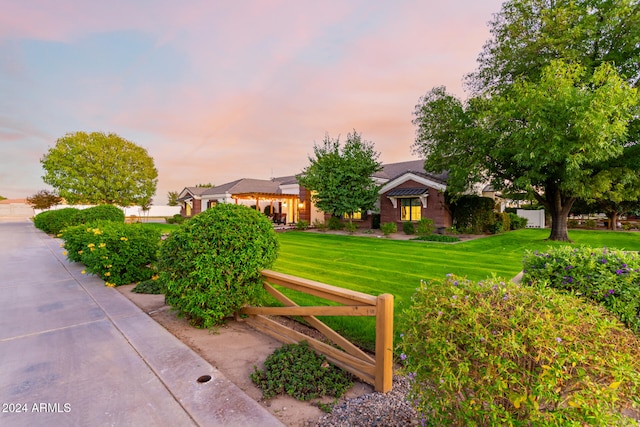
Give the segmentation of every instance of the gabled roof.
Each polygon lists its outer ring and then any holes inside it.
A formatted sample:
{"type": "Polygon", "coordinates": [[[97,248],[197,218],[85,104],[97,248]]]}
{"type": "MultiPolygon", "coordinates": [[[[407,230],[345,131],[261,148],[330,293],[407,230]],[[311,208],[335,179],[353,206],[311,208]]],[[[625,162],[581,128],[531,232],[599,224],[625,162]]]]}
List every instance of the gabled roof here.
{"type": "Polygon", "coordinates": [[[424,160],[413,160],[411,161],[400,162],[394,163],[384,164],[382,170],[374,174],[373,177],[388,181],[392,181],[400,176],[409,173],[411,173],[445,185],[448,175],[447,171],[439,174],[427,173],[424,169],[424,160]]]}
{"type": "Polygon", "coordinates": [[[185,187],[179,195],[178,201],[184,201],[190,199],[194,197],[198,197],[199,198],[205,191],[209,189],[209,187],[185,187]]]}
{"type": "Polygon", "coordinates": [[[258,193],[266,193],[277,194],[281,193],[280,183],[270,180],[266,180],[246,178],[244,178],[207,189],[201,196],[213,196],[225,194],[235,194],[258,193]]]}
{"type": "Polygon", "coordinates": [[[289,176],[288,176],[272,178],[272,181],[275,182],[279,183],[281,185],[287,185],[298,184],[297,177],[296,175],[291,175],[289,176]]]}

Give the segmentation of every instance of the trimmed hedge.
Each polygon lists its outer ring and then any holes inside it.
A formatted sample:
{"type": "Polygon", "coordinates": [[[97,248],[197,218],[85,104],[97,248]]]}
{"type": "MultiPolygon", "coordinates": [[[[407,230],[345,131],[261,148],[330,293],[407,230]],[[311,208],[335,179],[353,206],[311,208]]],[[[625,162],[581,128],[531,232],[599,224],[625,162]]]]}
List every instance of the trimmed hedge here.
{"type": "Polygon", "coordinates": [[[244,305],[256,302],[263,294],[261,270],[270,267],[277,257],[278,241],[271,222],[262,213],[241,205],[219,204],[195,216],[170,234],[161,246],[159,261],[160,280],[166,285],[166,301],[183,315],[187,316],[193,325],[207,328],[224,322],[224,318],[238,312],[244,305]]]}
{"type": "Polygon", "coordinates": [[[49,234],[57,234],[66,227],[77,224],[76,219],[77,215],[80,210],[75,208],[64,208],[62,209],[45,211],[38,214],[34,218],[34,223],[35,227],[49,234]]]}
{"type": "Polygon", "coordinates": [[[640,332],[640,255],[636,252],[627,252],[606,248],[596,249],[584,246],[579,248],[563,247],[550,248],[545,252],[527,252],[523,260],[523,282],[540,286],[547,286],[557,289],[571,292],[596,302],[604,306],[635,332],[640,332]]]}
{"type": "Polygon", "coordinates": [[[107,220],[105,221],[125,222],[125,216],[123,210],[116,206],[106,204],[104,205],[100,205],[80,210],[77,215],[76,224],[85,224],[96,221],[100,221],[107,220]]]}
{"type": "Polygon", "coordinates": [[[434,280],[421,284],[412,298],[411,307],[403,312],[403,335],[399,347],[405,371],[412,380],[411,397],[423,419],[423,425],[536,425],[553,426],[576,425],[638,425],[622,414],[626,408],[640,408],[640,339],[603,309],[574,296],[560,293],[552,289],[521,286],[495,278],[477,283],[449,275],[445,280],[434,280]]]}
{"type": "Polygon", "coordinates": [[[103,220],[120,222],[124,222],[125,218],[124,212],[116,206],[110,205],[100,205],[84,209],[78,209],[72,207],[42,212],[34,217],[34,226],[49,234],[59,234],[64,228],[103,220]]]}

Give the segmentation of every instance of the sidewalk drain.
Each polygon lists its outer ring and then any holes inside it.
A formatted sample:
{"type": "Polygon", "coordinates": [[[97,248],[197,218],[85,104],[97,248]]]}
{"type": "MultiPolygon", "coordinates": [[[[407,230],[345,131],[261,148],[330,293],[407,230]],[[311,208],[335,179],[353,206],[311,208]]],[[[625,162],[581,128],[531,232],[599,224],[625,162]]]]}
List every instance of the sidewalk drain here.
{"type": "Polygon", "coordinates": [[[212,379],[211,375],[202,375],[204,376],[200,376],[197,380],[198,383],[205,383],[211,380],[212,379]]]}

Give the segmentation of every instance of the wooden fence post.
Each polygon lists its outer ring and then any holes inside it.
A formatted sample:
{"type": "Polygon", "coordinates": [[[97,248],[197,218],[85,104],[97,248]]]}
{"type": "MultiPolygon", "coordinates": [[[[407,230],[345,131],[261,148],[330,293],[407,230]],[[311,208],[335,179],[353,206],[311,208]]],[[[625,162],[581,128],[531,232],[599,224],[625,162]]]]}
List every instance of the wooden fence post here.
{"type": "Polygon", "coordinates": [[[376,350],[375,355],[376,361],[375,384],[375,390],[386,393],[392,389],[393,371],[393,320],[394,298],[392,294],[382,294],[377,297],[376,328],[376,350]]]}

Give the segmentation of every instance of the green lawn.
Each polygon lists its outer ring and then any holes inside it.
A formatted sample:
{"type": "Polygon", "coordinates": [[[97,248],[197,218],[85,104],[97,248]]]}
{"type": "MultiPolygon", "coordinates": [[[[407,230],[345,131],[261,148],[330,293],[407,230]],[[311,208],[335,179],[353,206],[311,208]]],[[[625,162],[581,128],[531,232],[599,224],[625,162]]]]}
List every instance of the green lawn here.
{"type": "Polygon", "coordinates": [[[159,222],[142,222],[143,226],[145,227],[159,230],[162,233],[169,233],[177,229],[178,225],[159,222]]]}
{"type": "MultiPolygon", "coordinates": [[[[526,229],[454,244],[419,241],[399,241],[382,238],[347,236],[318,233],[290,232],[277,234],[281,245],[279,256],[273,268],[277,271],[374,295],[385,293],[394,294],[396,322],[401,311],[410,303],[410,299],[422,279],[443,278],[448,272],[478,281],[493,274],[511,280],[521,269],[521,261],[526,250],[544,250],[550,246],[564,245],[569,243],[547,242],[549,230],[526,229]]],[[[575,245],[584,245],[640,251],[640,232],[620,232],[571,230],[569,234],[575,245]]],[[[354,341],[370,349],[374,340],[374,323],[358,318],[335,318],[326,320],[354,341]]],[[[312,299],[291,294],[293,299],[303,305],[311,304],[312,299]]]]}

